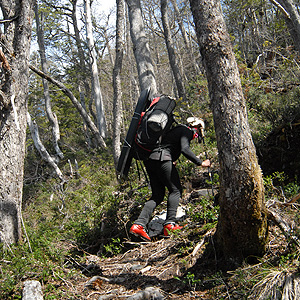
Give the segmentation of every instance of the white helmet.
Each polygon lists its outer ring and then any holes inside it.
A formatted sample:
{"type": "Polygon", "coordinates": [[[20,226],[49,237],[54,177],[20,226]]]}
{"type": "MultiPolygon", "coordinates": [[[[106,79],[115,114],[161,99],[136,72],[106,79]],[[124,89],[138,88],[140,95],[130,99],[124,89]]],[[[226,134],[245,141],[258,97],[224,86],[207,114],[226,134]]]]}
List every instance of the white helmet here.
{"type": "Polygon", "coordinates": [[[205,124],[203,120],[196,117],[191,117],[187,118],[187,121],[191,127],[198,127],[202,129],[205,129],[205,124]]]}

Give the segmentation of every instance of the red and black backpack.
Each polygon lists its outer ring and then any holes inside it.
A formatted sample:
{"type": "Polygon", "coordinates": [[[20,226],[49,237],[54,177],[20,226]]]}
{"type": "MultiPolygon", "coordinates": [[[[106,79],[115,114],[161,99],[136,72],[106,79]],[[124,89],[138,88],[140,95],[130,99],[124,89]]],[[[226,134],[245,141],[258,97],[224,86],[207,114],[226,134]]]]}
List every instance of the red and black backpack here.
{"type": "Polygon", "coordinates": [[[166,95],[162,95],[153,99],[150,105],[146,111],[142,113],[135,137],[134,145],[134,157],[139,160],[144,160],[148,158],[153,149],[159,146],[163,135],[170,129],[174,120],[173,112],[176,106],[175,99],[170,97],[166,95]]]}

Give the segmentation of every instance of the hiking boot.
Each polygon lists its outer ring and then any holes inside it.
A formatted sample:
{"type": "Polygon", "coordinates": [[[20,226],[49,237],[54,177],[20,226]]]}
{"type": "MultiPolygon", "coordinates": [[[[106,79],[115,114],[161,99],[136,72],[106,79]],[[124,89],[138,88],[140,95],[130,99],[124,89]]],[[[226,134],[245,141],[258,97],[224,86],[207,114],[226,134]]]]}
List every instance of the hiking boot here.
{"type": "Polygon", "coordinates": [[[134,235],[141,238],[146,241],[151,241],[151,239],[142,225],[135,224],[134,223],[131,227],[129,232],[134,235]]]}
{"type": "Polygon", "coordinates": [[[170,223],[165,225],[164,226],[164,236],[169,236],[171,232],[177,231],[178,229],[178,231],[182,229],[183,227],[184,226],[180,226],[174,223],[170,223]]]}

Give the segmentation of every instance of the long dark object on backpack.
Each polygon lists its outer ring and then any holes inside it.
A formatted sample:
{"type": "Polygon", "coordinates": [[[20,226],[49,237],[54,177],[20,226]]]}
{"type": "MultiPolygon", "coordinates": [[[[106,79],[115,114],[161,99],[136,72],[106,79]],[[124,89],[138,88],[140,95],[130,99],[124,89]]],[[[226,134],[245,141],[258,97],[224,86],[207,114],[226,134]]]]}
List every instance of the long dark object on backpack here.
{"type": "Polygon", "coordinates": [[[175,99],[166,95],[162,95],[153,99],[149,107],[145,112],[138,127],[134,146],[135,150],[134,154],[135,154],[134,158],[140,160],[147,160],[153,149],[154,149],[160,146],[160,144],[162,137],[171,127],[174,121],[173,112],[176,106],[175,99]]]}
{"type": "Polygon", "coordinates": [[[137,103],[128,131],[122,147],[120,156],[117,167],[117,172],[121,179],[127,177],[132,160],[133,156],[132,149],[132,145],[133,145],[136,132],[139,122],[140,122],[141,114],[151,103],[149,98],[150,92],[150,87],[141,92],[140,96],[137,103]]]}
{"type": "MultiPolygon", "coordinates": [[[[214,196],[213,183],[212,173],[211,172],[210,167],[208,167],[208,172],[211,183],[211,186],[212,196],[214,196]]],[[[207,149],[204,136],[202,136],[202,140],[205,150],[205,154],[207,160],[208,158],[207,149]]]]}

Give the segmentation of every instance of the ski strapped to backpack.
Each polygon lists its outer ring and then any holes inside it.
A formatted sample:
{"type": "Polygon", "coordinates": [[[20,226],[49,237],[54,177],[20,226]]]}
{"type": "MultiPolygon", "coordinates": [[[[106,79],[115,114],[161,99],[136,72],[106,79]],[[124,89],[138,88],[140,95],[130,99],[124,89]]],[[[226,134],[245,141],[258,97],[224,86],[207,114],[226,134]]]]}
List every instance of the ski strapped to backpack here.
{"type": "Polygon", "coordinates": [[[133,148],[136,132],[140,122],[141,115],[147,108],[151,104],[150,95],[151,91],[150,87],[143,90],[140,95],[136,105],[134,113],[127,132],[121,151],[116,170],[118,179],[125,179],[128,175],[130,167],[132,162],[133,154],[133,148]]]}
{"type": "Polygon", "coordinates": [[[153,149],[159,146],[163,135],[170,129],[174,121],[173,112],[176,106],[175,99],[166,95],[162,95],[153,99],[148,109],[142,114],[137,130],[134,142],[134,158],[140,160],[144,160],[148,158],[153,149]]]}

